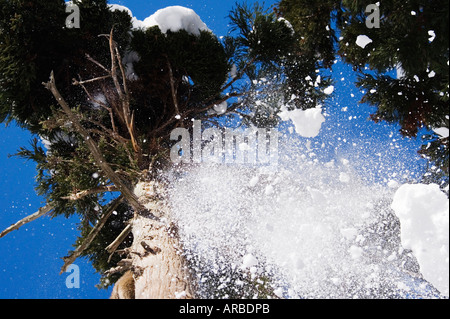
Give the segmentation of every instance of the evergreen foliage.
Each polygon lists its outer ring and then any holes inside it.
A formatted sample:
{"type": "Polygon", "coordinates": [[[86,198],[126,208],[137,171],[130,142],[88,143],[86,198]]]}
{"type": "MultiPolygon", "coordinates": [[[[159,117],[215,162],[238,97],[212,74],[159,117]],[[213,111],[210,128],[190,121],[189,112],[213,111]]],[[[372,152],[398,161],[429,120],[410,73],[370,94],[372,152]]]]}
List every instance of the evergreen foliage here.
{"type": "MultiPolygon", "coordinates": [[[[164,36],[159,28],[155,26],[146,30],[134,30],[131,43],[132,50],[136,52],[140,58],[134,67],[138,80],[132,83],[133,110],[136,110],[138,130],[145,134],[157,129],[161,123],[172,120],[174,116],[189,113],[195,114],[197,109],[204,107],[207,102],[211,103],[222,98],[222,85],[226,82],[229,68],[223,47],[215,36],[209,32],[201,31],[199,36],[191,34],[184,30],[173,32],[169,31],[164,36]],[[177,99],[173,98],[171,85],[173,85],[177,93],[177,99]]],[[[163,130],[160,135],[167,134],[168,130],[163,130]]]]}
{"type": "MultiPolygon", "coordinates": [[[[159,170],[169,166],[170,132],[176,127],[190,127],[194,118],[216,123],[222,117],[240,118],[241,125],[276,126],[278,106],[287,99],[293,107],[313,107],[325,98],[320,92],[326,81],[319,87],[310,86],[305,78],[316,74],[316,61],[299,56],[296,35],[287,23],[258,5],[252,8],[238,4],[230,13],[231,31],[223,40],[206,30],[195,36],[183,30],[164,33],[156,26],[148,29],[132,29],[131,18],[126,11],[110,11],[106,0],[74,0],[80,9],[80,29],[66,29],[65,24],[66,14],[64,1],[0,0],[0,122],[15,121],[45,140],[45,148],[36,137],[29,148],[21,148],[16,155],[37,162],[36,190],[52,206],[51,217],[76,215],[80,217],[80,236],[66,261],[79,252],[121,192],[125,198],[81,254],[91,260],[94,267],[105,276],[100,286],[105,287],[116,279],[115,275],[107,276],[107,271],[117,266],[119,254],[110,254],[105,249],[126,227],[136,211],[135,203],[126,196],[123,187],[131,189],[141,180],[157,179],[159,170]],[[215,112],[215,105],[227,103],[229,108],[223,113],[215,112]],[[255,101],[262,96],[268,98],[268,104],[257,108],[255,101]],[[55,89],[62,96],[56,99],[55,89]]],[[[132,239],[130,234],[119,246],[119,251],[130,245],[132,239]]]]}
{"type": "Polygon", "coordinates": [[[13,120],[26,127],[35,133],[41,130],[40,121],[51,115],[51,106],[55,104],[53,95],[42,87],[42,82],[47,81],[51,71],[54,70],[56,81],[60,82],[62,92],[74,103],[79,103],[86,100],[80,88],[71,85],[72,79],[79,76],[88,77],[95,75],[95,71],[91,68],[87,68],[85,54],[89,54],[100,62],[107,63],[109,56],[107,43],[99,40],[99,34],[108,34],[113,26],[115,27],[115,38],[121,41],[125,49],[127,45],[128,32],[131,25],[131,18],[124,12],[112,12],[108,10],[106,1],[90,0],[85,1],[75,0],[74,2],[82,11],[80,29],[69,29],[65,27],[65,21],[67,17],[64,0],[47,1],[19,0],[0,0],[0,120],[13,120]]]}
{"type": "MultiPolygon", "coordinates": [[[[136,30],[132,28],[130,15],[123,11],[110,11],[106,0],[75,0],[81,11],[80,29],[65,29],[65,1],[0,0],[0,122],[15,121],[48,142],[45,147],[35,138],[29,148],[21,148],[17,155],[37,163],[36,189],[52,206],[51,217],[80,215],[80,237],[74,245],[75,250],[82,247],[106,211],[110,209],[120,193],[126,197],[121,185],[132,189],[140,180],[157,179],[158,173],[169,165],[170,132],[177,127],[190,127],[193,119],[207,120],[210,125],[217,125],[221,119],[239,119],[239,124],[263,127],[275,126],[278,121],[277,113],[283,103],[290,109],[307,109],[323,103],[326,97],[322,90],[330,84],[330,78],[323,77],[316,85],[312,84],[320,69],[331,67],[337,53],[361,74],[357,84],[367,92],[362,101],[375,105],[374,120],[399,123],[403,134],[410,137],[417,136],[422,128],[448,127],[448,1],[435,0],[422,4],[415,0],[383,2],[381,6],[382,16],[380,29],[368,29],[365,24],[365,8],[371,1],[341,1],[281,0],[277,11],[269,11],[257,4],[252,7],[237,3],[230,13],[230,33],[221,40],[206,30],[195,36],[183,30],[164,33],[157,27],[136,30]],[[70,107],[70,114],[42,83],[47,81],[51,72],[59,92],[70,107]],[[363,49],[356,44],[356,37],[363,33],[374,41],[363,49]],[[88,142],[93,142],[108,167],[102,164],[88,142]],[[392,71],[401,66],[405,75],[400,78],[392,77],[392,71]],[[216,105],[228,103],[225,113],[215,111],[216,105]],[[430,40],[431,29],[436,36],[430,40]],[[109,167],[117,179],[112,179],[109,167]]],[[[132,201],[126,198],[116,208],[99,232],[81,255],[89,258],[96,269],[103,274],[116,266],[121,257],[116,253],[112,255],[104,249],[126,228],[135,211],[132,201]]],[[[448,140],[430,132],[421,151],[438,168],[430,178],[448,180],[448,140]]],[[[128,235],[118,248],[123,249],[130,245],[132,238],[128,235]]],[[[115,280],[114,276],[103,278],[100,286],[104,287],[115,280]]]]}
{"type": "Polygon", "coordinates": [[[423,134],[424,144],[419,153],[430,160],[430,167],[435,167],[431,174],[438,178],[443,186],[448,185],[449,167],[449,156],[448,137],[442,138],[431,130],[442,127],[449,128],[448,108],[449,86],[449,2],[444,0],[421,1],[409,0],[379,1],[380,19],[380,28],[369,28],[365,23],[372,11],[366,12],[366,8],[374,2],[370,0],[346,1],[333,0],[325,1],[295,0],[281,0],[276,11],[291,23],[301,38],[300,49],[311,58],[315,58],[328,68],[337,53],[359,73],[358,86],[366,92],[361,102],[370,104],[376,107],[372,120],[400,124],[402,136],[415,138],[424,129],[428,129],[430,134],[423,134]],[[366,36],[373,41],[363,48],[355,43],[360,35],[366,36]],[[401,78],[394,74],[397,69],[402,73],[401,78]]]}
{"type": "Polygon", "coordinates": [[[231,36],[225,38],[225,45],[228,50],[237,52],[231,62],[238,67],[238,73],[244,71],[248,81],[251,94],[247,96],[247,105],[254,105],[262,99],[265,103],[257,108],[250,107],[251,110],[244,108],[244,123],[261,127],[268,127],[275,126],[278,121],[277,114],[280,109],[281,103],[287,105],[289,109],[304,109],[313,108],[322,103],[327,98],[323,91],[331,82],[330,78],[326,77],[317,85],[311,85],[311,79],[317,79],[317,70],[323,67],[316,60],[302,54],[299,44],[300,39],[298,34],[286,20],[278,18],[274,11],[270,12],[256,2],[253,7],[243,4],[236,4],[229,16],[231,23],[231,36]]]}

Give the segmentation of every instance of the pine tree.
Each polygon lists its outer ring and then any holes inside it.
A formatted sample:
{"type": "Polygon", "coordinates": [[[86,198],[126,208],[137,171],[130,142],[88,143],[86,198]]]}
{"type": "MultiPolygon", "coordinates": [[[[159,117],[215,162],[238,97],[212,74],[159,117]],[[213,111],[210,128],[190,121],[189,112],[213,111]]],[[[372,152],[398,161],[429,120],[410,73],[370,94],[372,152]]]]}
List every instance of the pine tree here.
{"type": "Polygon", "coordinates": [[[295,107],[311,108],[324,99],[321,89],[327,82],[323,81],[320,87],[311,86],[304,78],[315,75],[317,61],[299,55],[298,39],[289,24],[261,6],[236,5],[230,14],[231,27],[230,35],[221,40],[207,30],[194,35],[184,30],[163,32],[157,26],[145,29],[132,29],[131,18],[125,11],[111,11],[105,0],[74,1],[81,11],[80,29],[69,29],[63,25],[66,17],[64,1],[0,0],[0,112],[2,121],[15,121],[47,141],[47,150],[35,139],[30,148],[21,148],[17,155],[37,162],[37,193],[46,198],[47,206],[2,232],[0,237],[45,214],[67,217],[76,214],[80,217],[80,236],[64,262],[63,271],[80,256],[87,256],[103,277],[101,287],[117,280],[119,274],[131,269],[136,279],[136,296],[152,298],[175,298],[175,293],[186,292],[182,297],[189,298],[196,296],[195,286],[186,263],[166,199],[167,181],[162,178],[162,172],[170,168],[170,133],[176,128],[192,126],[192,120],[206,120],[217,125],[223,119],[237,121],[244,125],[275,126],[280,103],[286,99],[295,107]],[[256,108],[255,100],[263,97],[268,101],[267,106],[256,108]],[[228,106],[225,112],[216,112],[214,107],[226,102],[228,106]],[[144,281],[151,277],[152,285],[144,281]]]}
{"type": "Polygon", "coordinates": [[[371,0],[347,1],[330,0],[326,1],[292,0],[281,0],[276,11],[291,23],[301,38],[300,45],[302,54],[316,59],[326,67],[330,67],[333,60],[337,54],[346,62],[353,66],[360,76],[356,85],[366,92],[361,103],[368,103],[376,107],[376,111],[371,116],[373,120],[399,124],[402,136],[413,138],[421,134],[425,143],[419,153],[430,160],[430,166],[435,168],[429,173],[444,186],[448,185],[449,167],[449,153],[448,136],[441,136],[432,130],[439,128],[449,128],[449,74],[448,70],[449,52],[449,2],[444,0],[420,1],[411,0],[403,1],[380,1],[375,5],[371,0]],[[358,37],[364,37],[368,41],[367,45],[357,44],[358,37]],[[379,11],[379,25],[375,24],[377,16],[376,7],[379,11]],[[422,133],[424,129],[431,133],[422,133]],[[401,76],[397,76],[397,69],[401,76]]]}

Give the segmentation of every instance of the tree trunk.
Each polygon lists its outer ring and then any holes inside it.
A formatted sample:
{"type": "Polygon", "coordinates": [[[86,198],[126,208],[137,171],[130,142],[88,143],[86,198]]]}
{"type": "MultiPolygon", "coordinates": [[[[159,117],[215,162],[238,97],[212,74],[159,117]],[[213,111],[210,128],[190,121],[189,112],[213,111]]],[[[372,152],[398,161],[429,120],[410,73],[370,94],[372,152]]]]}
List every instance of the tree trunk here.
{"type": "Polygon", "coordinates": [[[194,285],[190,271],[184,258],[176,227],[171,221],[169,208],[165,199],[164,185],[157,182],[139,183],[135,189],[135,193],[141,202],[158,220],[137,213],[132,223],[132,231],[134,239],[131,249],[132,268],[134,280],[135,294],[135,299],[190,299],[195,297],[194,285]]]}

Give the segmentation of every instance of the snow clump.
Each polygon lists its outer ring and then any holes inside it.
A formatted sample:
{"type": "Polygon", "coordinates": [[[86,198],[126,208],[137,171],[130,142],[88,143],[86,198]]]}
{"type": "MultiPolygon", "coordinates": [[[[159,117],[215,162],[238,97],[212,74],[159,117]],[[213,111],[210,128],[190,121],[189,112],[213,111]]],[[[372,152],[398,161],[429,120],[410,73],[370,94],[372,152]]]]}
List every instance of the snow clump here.
{"type": "Polygon", "coordinates": [[[405,184],[399,188],[395,195],[392,206],[401,223],[401,239],[403,247],[407,249],[411,249],[418,261],[424,278],[434,285],[442,294],[449,296],[449,201],[446,195],[442,192],[437,184],[426,185],[422,184],[405,184]]]}
{"type": "Polygon", "coordinates": [[[109,6],[112,11],[117,10],[126,11],[132,18],[133,28],[137,29],[140,28],[146,29],[154,26],[158,26],[162,33],[166,34],[168,31],[175,32],[182,30],[184,30],[191,34],[199,36],[201,31],[212,32],[195,12],[194,10],[180,6],[170,6],[159,10],[142,21],[134,17],[130,9],[120,5],[113,4],[109,6]]]}
{"type": "Polygon", "coordinates": [[[359,35],[356,40],[356,44],[362,48],[364,49],[367,45],[373,42],[368,36],[364,35],[359,35]]]}

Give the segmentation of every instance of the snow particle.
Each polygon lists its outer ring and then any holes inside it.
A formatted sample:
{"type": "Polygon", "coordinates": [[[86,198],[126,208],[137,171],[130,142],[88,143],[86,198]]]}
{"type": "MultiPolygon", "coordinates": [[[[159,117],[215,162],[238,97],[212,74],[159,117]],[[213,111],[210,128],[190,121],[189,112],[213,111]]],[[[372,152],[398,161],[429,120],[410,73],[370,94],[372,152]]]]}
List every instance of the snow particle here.
{"type": "Polygon", "coordinates": [[[292,111],[288,111],[284,105],[279,115],[283,121],[291,120],[294,124],[296,133],[300,135],[307,138],[312,138],[317,136],[320,132],[322,125],[325,121],[325,117],[323,116],[321,108],[314,108],[305,110],[297,109],[292,111]]]}
{"type": "Polygon", "coordinates": [[[250,187],[254,187],[258,184],[259,180],[259,176],[256,176],[254,177],[250,180],[249,185],[250,187]]]}
{"type": "Polygon", "coordinates": [[[258,264],[258,260],[251,254],[248,254],[243,257],[243,262],[242,267],[244,268],[248,268],[248,269],[257,265],[258,264]]]}
{"type": "Polygon", "coordinates": [[[352,259],[357,260],[361,258],[363,253],[363,249],[359,247],[355,246],[351,246],[349,250],[349,252],[351,256],[352,259]]]}
{"type": "Polygon", "coordinates": [[[425,279],[435,286],[442,294],[449,296],[449,202],[446,194],[442,192],[437,184],[405,184],[398,189],[395,195],[391,207],[395,212],[401,223],[401,236],[402,246],[406,249],[411,249],[418,261],[423,275],[425,279]]]}
{"type": "Polygon", "coordinates": [[[333,85],[332,85],[328,87],[324,90],[325,95],[326,94],[327,95],[331,95],[334,91],[335,89],[333,85]]]}
{"type": "Polygon", "coordinates": [[[428,40],[429,40],[430,43],[433,42],[436,36],[435,32],[433,30],[429,30],[431,31],[428,31],[428,35],[430,36],[428,40]]]}
{"type": "Polygon", "coordinates": [[[349,183],[351,179],[349,175],[347,173],[341,172],[339,178],[339,180],[343,183],[349,183]]]}
{"type": "Polygon", "coordinates": [[[364,49],[367,45],[373,42],[368,36],[364,35],[360,35],[357,37],[356,44],[359,46],[364,49]]]}
{"type": "Polygon", "coordinates": [[[274,290],[274,293],[277,297],[282,298],[283,298],[283,290],[282,288],[278,288],[274,290]]]}

